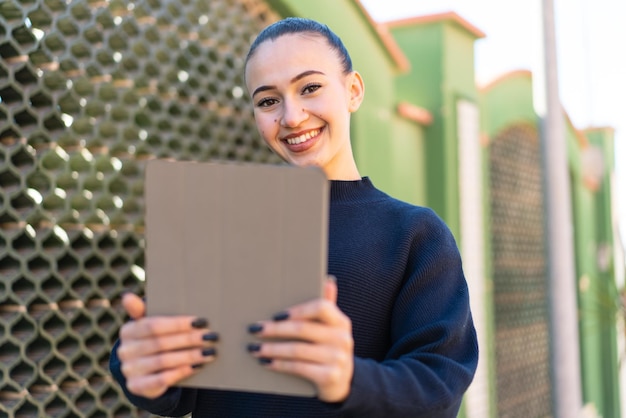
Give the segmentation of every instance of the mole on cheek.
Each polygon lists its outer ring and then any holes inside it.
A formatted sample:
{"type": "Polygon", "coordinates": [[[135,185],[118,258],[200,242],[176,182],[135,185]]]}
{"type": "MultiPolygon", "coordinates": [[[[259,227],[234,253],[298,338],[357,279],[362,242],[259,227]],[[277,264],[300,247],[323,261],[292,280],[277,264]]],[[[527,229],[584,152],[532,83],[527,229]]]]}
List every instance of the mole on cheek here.
{"type": "Polygon", "coordinates": [[[277,123],[277,119],[274,119],[274,123],[277,123]]]}

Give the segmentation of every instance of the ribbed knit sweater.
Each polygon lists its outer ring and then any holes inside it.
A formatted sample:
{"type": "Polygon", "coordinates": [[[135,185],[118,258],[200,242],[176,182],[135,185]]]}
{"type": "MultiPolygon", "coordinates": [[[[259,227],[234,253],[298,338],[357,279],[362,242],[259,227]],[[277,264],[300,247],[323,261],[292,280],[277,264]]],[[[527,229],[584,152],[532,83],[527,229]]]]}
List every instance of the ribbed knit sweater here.
{"type": "Polygon", "coordinates": [[[359,181],[331,181],[328,272],[338,279],[338,307],[351,318],[355,344],[354,373],[349,397],[341,404],[328,404],[312,398],[174,387],[155,400],[134,396],[127,391],[114,346],[109,367],[131,401],[138,407],[162,416],[180,416],[192,412],[194,418],[215,417],[312,417],[441,418],[456,417],[463,394],[473,378],[478,358],[477,342],[469,306],[468,291],[457,246],[449,229],[432,210],[399,201],[376,189],[367,177],[359,181]]]}

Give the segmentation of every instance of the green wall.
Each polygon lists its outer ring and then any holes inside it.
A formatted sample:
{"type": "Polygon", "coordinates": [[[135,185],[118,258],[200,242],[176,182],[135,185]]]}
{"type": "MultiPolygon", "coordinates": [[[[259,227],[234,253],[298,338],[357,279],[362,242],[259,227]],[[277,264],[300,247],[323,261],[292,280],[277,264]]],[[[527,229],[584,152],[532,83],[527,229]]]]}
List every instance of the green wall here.
{"type": "MultiPolygon", "coordinates": [[[[432,112],[434,122],[424,130],[424,143],[421,151],[424,155],[423,168],[425,175],[424,180],[425,200],[423,204],[432,208],[448,222],[453,221],[457,223],[458,215],[454,216],[446,210],[444,190],[448,180],[455,173],[446,171],[444,160],[446,145],[442,115],[444,96],[444,61],[443,57],[444,41],[444,31],[441,25],[411,26],[392,27],[393,36],[411,63],[411,71],[396,78],[395,92],[399,101],[406,101],[423,107],[432,112]]],[[[454,231],[458,233],[458,227],[454,231]]]]}
{"type": "Polygon", "coordinates": [[[392,155],[393,163],[388,167],[390,179],[393,185],[394,196],[402,200],[419,205],[427,205],[426,176],[426,156],[425,152],[426,140],[423,127],[414,122],[403,118],[397,115],[393,115],[393,133],[388,139],[392,148],[392,155]]]}
{"type": "Polygon", "coordinates": [[[481,110],[481,126],[484,132],[489,138],[493,138],[500,132],[512,124],[525,123],[536,125],[538,124],[538,117],[533,109],[532,80],[530,73],[525,71],[510,74],[503,79],[488,86],[482,91],[480,104],[481,110]]]}
{"type": "Polygon", "coordinates": [[[448,18],[428,23],[397,26],[392,26],[392,32],[397,42],[411,63],[411,72],[397,76],[395,90],[398,100],[407,101],[429,109],[433,116],[433,123],[423,130],[424,136],[422,151],[424,158],[422,162],[425,166],[425,205],[431,207],[443,217],[455,235],[459,237],[459,196],[458,147],[456,107],[458,99],[462,99],[477,103],[478,95],[474,79],[474,43],[477,37],[448,18]]]}

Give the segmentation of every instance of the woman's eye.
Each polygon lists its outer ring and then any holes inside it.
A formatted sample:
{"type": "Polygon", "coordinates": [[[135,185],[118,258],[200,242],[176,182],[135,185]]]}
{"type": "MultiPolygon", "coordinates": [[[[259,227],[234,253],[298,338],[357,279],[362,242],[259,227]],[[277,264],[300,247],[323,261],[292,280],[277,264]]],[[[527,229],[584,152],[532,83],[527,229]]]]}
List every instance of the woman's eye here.
{"type": "Polygon", "coordinates": [[[270,98],[264,98],[257,102],[257,106],[260,107],[267,107],[271,106],[277,102],[276,99],[270,98]]]}
{"type": "Polygon", "coordinates": [[[306,85],[303,89],[303,93],[308,94],[312,93],[319,89],[322,86],[319,84],[308,84],[310,85],[306,85]]]}

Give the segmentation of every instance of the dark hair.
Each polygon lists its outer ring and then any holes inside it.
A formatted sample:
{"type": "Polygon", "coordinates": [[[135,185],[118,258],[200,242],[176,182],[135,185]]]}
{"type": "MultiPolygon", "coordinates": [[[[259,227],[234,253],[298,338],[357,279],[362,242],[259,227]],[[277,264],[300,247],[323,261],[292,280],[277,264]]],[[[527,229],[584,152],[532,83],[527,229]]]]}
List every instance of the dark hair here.
{"type": "Polygon", "coordinates": [[[310,19],[295,17],[288,17],[272,24],[263,29],[252,43],[246,57],[244,68],[259,46],[264,42],[268,40],[274,40],[284,35],[289,34],[307,33],[321,36],[326,39],[331,49],[337,52],[345,74],[352,72],[352,62],[348,52],[340,38],[326,25],[310,19]]]}

